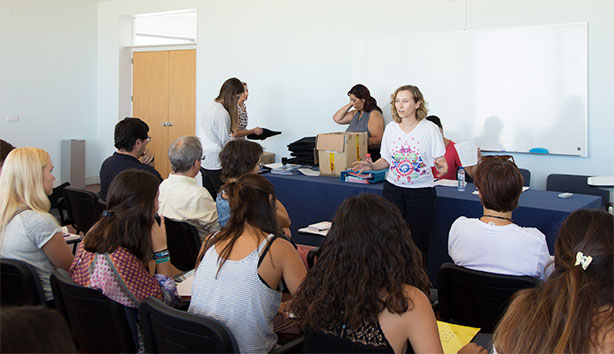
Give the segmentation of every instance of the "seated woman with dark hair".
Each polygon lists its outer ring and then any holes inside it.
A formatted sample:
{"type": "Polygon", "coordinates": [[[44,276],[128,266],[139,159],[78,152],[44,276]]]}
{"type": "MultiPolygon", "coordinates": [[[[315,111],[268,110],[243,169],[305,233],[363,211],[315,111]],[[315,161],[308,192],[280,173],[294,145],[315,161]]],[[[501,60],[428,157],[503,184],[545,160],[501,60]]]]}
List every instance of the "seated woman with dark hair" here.
{"type": "Polygon", "coordinates": [[[424,268],[421,252],[413,242],[409,229],[398,209],[383,198],[372,194],[363,194],[345,200],[337,211],[330,230],[321,246],[317,261],[293,297],[292,310],[297,316],[299,324],[305,328],[304,352],[419,352],[442,353],[435,316],[428,298],[430,283],[424,268]]]}
{"type": "MultiPolygon", "coordinates": [[[[227,143],[219,155],[219,159],[222,167],[222,178],[226,184],[235,181],[242,176],[248,174],[257,174],[259,170],[259,165],[263,152],[262,146],[257,143],[245,140],[234,140],[227,143]]],[[[221,227],[226,226],[230,217],[230,207],[227,194],[222,188],[216,198],[216,203],[218,215],[218,221],[221,227]]],[[[281,202],[277,199],[276,204],[276,212],[278,224],[287,236],[291,237],[289,229],[291,222],[287,211],[281,202]]]]}
{"type": "Polygon", "coordinates": [[[163,216],[159,226],[155,219],[158,207],[158,189],[160,182],[153,174],[141,170],[131,169],[119,173],[110,185],[107,197],[107,208],[100,219],[89,231],[80,245],[70,270],[71,277],[77,284],[101,290],[105,296],[128,307],[137,308],[142,301],[149,297],[155,297],[170,304],[175,303],[178,297],[170,266],[165,226],[163,216]],[[153,259],[156,264],[156,274],[152,276],[147,268],[148,262],[153,259]]]}
{"type": "Polygon", "coordinates": [[[272,184],[265,178],[255,174],[247,174],[235,181],[222,186],[228,195],[231,211],[230,219],[226,227],[219,232],[209,237],[204,243],[198,258],[202,259],[196,268],[190,306],[188,311],[213,317],[225,324],[232,332],[242,353],[269,352],[278,340],[273,330],[273,319],[277,314],[281,301],[280,283],[283,279],[290,292],[294,292],[305,276],[306,270],[298,254],[290,242],[274,235],[278,229],[275,208],[276,198],[272,184]]]}
{"type": "Polygon", "coordinates": [[[571,214],[563,224],[555,243],[554,271],[546,281],[538,288],[519,291],[509,307],[495,331],[493,339],[494,347],[498,353],[614,353],[614,347],[614,216],[603,211],[593,210],[580,210],[571,214]]]}
{"type": "Polygon", "coordinates": [[[517,207],[519,198],[522,192],[523,178],[520,172],[513,162],[496,156],[488,156],[483,158],[482,162],[477,166],[474,178],[483,207],[483,216],[476,219],[461,216],[452,224],[449,235],[448,246],[449,254],[455,264],[471,269],[494,273],[510,275],[526,275],[545,279],[550,271],[546,268],[551,259],[544,234],[535,228],[523,227],[514,224],[512,220],[512,211],[517,207]]]}

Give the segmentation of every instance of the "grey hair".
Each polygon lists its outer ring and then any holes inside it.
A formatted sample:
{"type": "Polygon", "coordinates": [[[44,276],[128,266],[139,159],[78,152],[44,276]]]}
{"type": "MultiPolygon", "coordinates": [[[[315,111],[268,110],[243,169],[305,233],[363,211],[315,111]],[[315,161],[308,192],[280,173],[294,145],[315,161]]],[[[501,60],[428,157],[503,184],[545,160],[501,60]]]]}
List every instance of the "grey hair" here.
{"type": "Polygon", "coordinates": [[[202,157],[203,151],[201,143],[198,137],[194,136],[184,136],[176,139],[169,148],[168,153],[173,172],[180,173],[188,171],[193,165],[196,160],[200,160],[202,157]]]}

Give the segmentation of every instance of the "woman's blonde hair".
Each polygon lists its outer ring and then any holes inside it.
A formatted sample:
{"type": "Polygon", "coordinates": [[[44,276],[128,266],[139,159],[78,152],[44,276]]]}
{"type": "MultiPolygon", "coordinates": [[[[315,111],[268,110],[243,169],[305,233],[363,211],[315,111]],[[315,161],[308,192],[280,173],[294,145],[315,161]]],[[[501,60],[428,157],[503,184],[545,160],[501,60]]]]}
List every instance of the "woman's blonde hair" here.
{"type": "Polygon", "coordinates": [[[420,102],[420,106],[416,109],[416,120],[420,121],[426,117],[428,113],[427,104],[421,92],[418,87],[411,85],[405,85],[396,89],[391,96],[391,102],[390,100],[391,108],[391,112],[393,119],[396,123],[401,123],[402,120],[397,111],[395,103],[397,94],[401,91],[408,91],[412,93],[415,103],[420,102]]]}
{"type": "Polygon", "coordinates": [[[3,236],[7,225],[18,209],[23,208],[41,212],[48,212],[50,208],[50,203],[44,189],[43,176],[43,169],[50,161],[50,155],[45,151],[41,149],[32,147],[15,148],[7,157],[2,167],[2,172],[0,175],[0,241],[3,236]]]}

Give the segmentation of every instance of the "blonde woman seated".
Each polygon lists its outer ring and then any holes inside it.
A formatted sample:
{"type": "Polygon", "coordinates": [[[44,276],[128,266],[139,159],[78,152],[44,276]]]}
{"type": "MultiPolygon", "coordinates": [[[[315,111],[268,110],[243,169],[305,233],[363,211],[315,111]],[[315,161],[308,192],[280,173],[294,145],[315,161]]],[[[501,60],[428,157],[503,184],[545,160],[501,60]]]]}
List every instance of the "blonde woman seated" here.
{"type": "Polygon", "coordinates": [[[372,194],[363,194],[345,200],[337,211],[332,226],[321,247],[321,252],[314,266],[293,298],[292,310],[298,317],[299,324],[305,327],[304,352],[331,352],[389,352],[402,353],[409,352],[442,353],[434,312],[427,296],[430,288],[430,283],[423,264],[422,257],[399,210],[383,198],[372,194]]]}
{"type": "Polygon", "coordinates": [[[553,274],[539,287],[518,292],[494,333],[493,341],[495,350],[500,353],[614,353],[614,216],[603,211],[593,210],[580,210],[571,214],[564,223],[555,242],[555,258],[553,274]]]}
{"type": "Polygon", "coordinates": [[[49,213],[50,205],[48,197],[52,193],[54,177],[52,173],[53,167],[49,154],[41,149],[29,147],[15,149],[9,153],[2,166],[2,173],[0,177],[0,257],[15,259],[27,262],[35,268],[40,278],[46,299],[50,302],[53,298],[49,280],[51,273],[56,269],[63,269],[68,270],[73,259],[71,252],[65,241],[57,220],[49,213]]]}
{"type": "Polygon", "coordinates": [[[274,236],[278,228],[275,208],[276,198],[272,184],[266,178],[253,174],[247,174],[235,181],[225,184],[223,190],[228,194],[231,211],[229,223],[220,232],[213,235],[204,243],[199,256],[202,260],[196,269],[189,312],[211,316],[225,324],[232,332],[242,353],[269,352],[275,345],[277,337],[273,330],[273,319],[277,314],[281,301],[280,285],[283,280],[292,294],[305,277],[306,270],[297,252],[289,241],[274,236]]]}
{"type": "Polygon", "coordinates": [[[477,166],[474,178],[483,207],[483,215],[479,218],[469,218],[461,216],[452,225],[449,233],[448,248],[449,254],[455,264],[471,269],[494,273],[510,275],[526,275],[545,279],[551,270],[547,266],[551,260],[546,240],[545,235],[536,228],[522,227],[513,223],[512,212],[518,205],[518,201],[522,191],[523,179],[520,172],[513,162],[496,156],[491,157],[487,156],[483,158],[482,162],[477,166]]]}

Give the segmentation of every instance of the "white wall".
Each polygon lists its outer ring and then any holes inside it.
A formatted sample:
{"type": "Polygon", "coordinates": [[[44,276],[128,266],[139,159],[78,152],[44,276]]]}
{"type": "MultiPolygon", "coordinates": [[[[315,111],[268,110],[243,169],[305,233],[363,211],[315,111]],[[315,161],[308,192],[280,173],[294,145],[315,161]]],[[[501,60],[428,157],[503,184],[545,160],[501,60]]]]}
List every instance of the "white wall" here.
{"type": "MultiPolygon", "coordinates": [[[[613,130],[614,107],[610,101],[611,84],[614,80],[614,47],[611,40],[614,27],[610,14],[614,12],[614,3],[607,0],[513,0],[393,0],[382,2],[362,0],[314,0],[307,2],[276,0],[251,1],[143,0],[114,0],[99,2],[95,21],[91,2],[50,0],[11,0],[2,2],[2,83],[1,134],[21,145],[26,136],[18,137],[16,129],[4,120],[7,112],[23,114],[29,109],[36,110],[37,122],[26,127],[24,120],[19,123],[49,149],[56,146],[59,153],[59,138],[42,139],[62,131],[44,124],[50,113],[70,127],[70,135],[91,138],[99,153],[96,157],[88,156],[87,174],[96,172],[103,159],[113,152],[113,128],[118,119],[129,114],[129,70],[126,66],[126,35],[129,31],[129,16],[133,14],[191,8],[198,9],[197,80],[197,115],[199,119],[225,79],[234,75],[250,84],[250,97],[248,103],[251,127],[257,125],[283,131],[283,135],[264,141],[264,147],[279,157],[288,155],[287,144],[301,137],[344,129],[331,121],[332,114],[347,101],[346,93],[351,86],[351,52],[353,39],[401,34],[583,22],[588,22],[589,68],[589,149],[587,158],[558,156],[516,155],[516,163],[532,171],[532,187],[544,189],[547,174],[560,173],[599,175],[614,174],[614,157],[610,140],[613,130]],[[25,10],[29,3],[42,18],[23,20],[32,24],[21,33],[13,31],[23,26],[4,14],[7,5],[25,10]],[[26,41],[37,53],[42,47],[53,62],[34,60],[5,50],[5,42],[16,48],[26,41]],[[33,74],[43,68],[46,73],[68,56],[70,63],[55,75],[33,74]],[[8,75],[12,82],[27,82],[8,99],[3,99],[9,92],[8,75]],[[64,37],[75,38],[72,44],[48,38],[57,27],[64,37]],[[95,93],[97,100],[63,99],[66,85],[72,98],[95,93]],[[95,126],[89,117],[93,106],[97,108],[95,126]],[[93,38],[92,31],[97,22],[97,38],[93,38]],[[53,111],[41,105],[41,101],[48,102],[53,111]],[[37,97],[32,97],[32,90],[38,91],[37,97]],[[97,48],[97,58],[90,58],[97,48]],[[86,58],[76,58],[75,51],[86,58]],[[28,105],[32,98],[37,104],[28,105]]],[[[416,48],[417,55],[429,48],[416,48]]],[[[396,87],[391,77],[391,92],[396,87]]]]}
{"type": "Polygon", "coordinates": [[[1,0],[0,5],[0,137],[18,147],[33,146],[42,148],[49,152],[55,167],[55,175],[59,183],[61,167],[61,140],[75,138],[86,140],[86,176],[98,176],[100,159],[96,134],[96,59],[96,34],[97,6],[94,1],[72,0],[55,1],[39,0],[1,0]],[[5,119],[8,114],[19,114],[19,122],[9,122],[5,119]]]}

